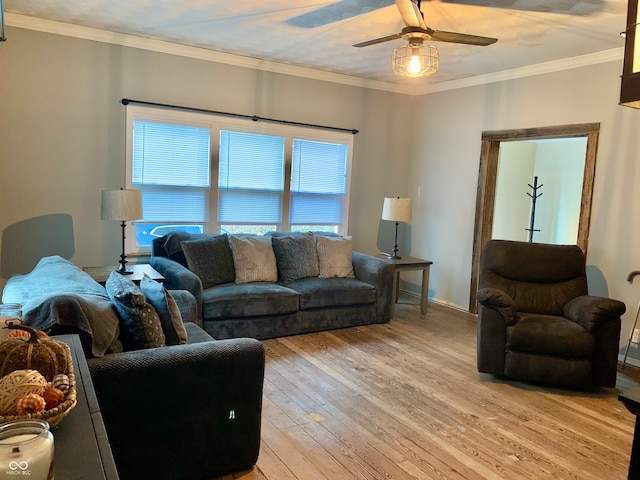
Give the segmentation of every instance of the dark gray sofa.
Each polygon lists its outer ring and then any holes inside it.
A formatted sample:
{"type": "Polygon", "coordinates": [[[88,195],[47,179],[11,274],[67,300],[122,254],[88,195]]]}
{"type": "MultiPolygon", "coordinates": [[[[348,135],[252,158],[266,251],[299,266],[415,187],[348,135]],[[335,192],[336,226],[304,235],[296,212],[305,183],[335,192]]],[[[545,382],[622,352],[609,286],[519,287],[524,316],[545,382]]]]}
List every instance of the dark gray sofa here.
{"type": "MultiPolygon", "coordinates": [[[[203,328],[215,338],[220,339],[242,337],[261,339],[377,323],[385,323],[391,319],[391,293],[393,278],[393,266],[379,258],[353,251],[351,256],[354,278],[321,278],[317,276],[270,282],[235,283],[232,275],[226,282],[203,288],[203,280],[189,269],[184,251],[179,248],[177,241],[187,241],[220,236],[174,233],[153,240],[150,264],[165,277],[165,285],[172,289],[186,290],[195,296],[203,328]]],[[[294,237],[298,234],[273,232],[270,236],[285,237],[294,237]]],[[[210,260],[216,265],[222,263],[215,259],[210,260]]]]}
{"type": "Polygon", "coordinates": [[[41,260],[31,273],[10,278],[3,292],[3,302],[23,304],[23,322],[54,334],[76,333],[81,338],[119,475],[122,480],[149,478],[170,480],[189,479],[206,479],[252,468],[259,455],[264,359],[264,348],[258,340],[246,338],[216,341],[193,321],[198,321],[194,296],[184,291],[170,291],[184,319],[189,343],[109,354],[120,345],[115,339],[120,319],[105,289],[80,269],[61,257],[48,257],[41,260]]]}

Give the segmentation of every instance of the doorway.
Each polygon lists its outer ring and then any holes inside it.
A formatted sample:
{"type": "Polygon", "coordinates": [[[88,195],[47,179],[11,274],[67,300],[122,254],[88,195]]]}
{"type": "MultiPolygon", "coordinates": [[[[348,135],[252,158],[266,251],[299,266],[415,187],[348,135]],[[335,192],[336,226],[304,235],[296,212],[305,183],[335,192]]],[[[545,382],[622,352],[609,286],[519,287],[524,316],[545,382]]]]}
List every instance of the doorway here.
{"type": "Polygon", "coordinates": [[[584,138],[586,142],[582,187],[575,242],[586,255],[587,251],[594,177],[600,123],[588,123],[526,129],[482,132],[482,140],[477,193],[469,304],[469,311],[477,314],[476,292],[477,294],[480,256],[484,244],[493,237],[494,217],[496,206],[496,192],[501,143],[505,142],[584,138]]]}

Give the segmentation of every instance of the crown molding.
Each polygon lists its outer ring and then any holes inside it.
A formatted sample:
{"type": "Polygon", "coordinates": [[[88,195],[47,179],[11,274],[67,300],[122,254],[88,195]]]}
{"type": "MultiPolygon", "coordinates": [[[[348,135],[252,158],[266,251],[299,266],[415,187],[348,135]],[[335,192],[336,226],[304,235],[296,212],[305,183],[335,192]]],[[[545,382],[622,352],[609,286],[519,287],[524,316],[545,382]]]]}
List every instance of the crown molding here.
{"type": "Polygon", "coordinates": [[[397,84],[367,79],[341,74],[221,52],[203,48],[183,45],[170,42],[114,32],[6,12],[4,21],[8,26],[111,44],[241,67],[257,70],[289,75],[359,87],[368,88],[410,95],[422,95],[544,74],[615,61],[623,60],[624,51],[623,47],[523,67],[460,79],[430,84],[422,86],[397,84]]]}
{"type": "Polygon", "coordinates": [[[76,25],[6,12],[5,17],[5,22],[8,26],[117,45],[127,47],[180,56],[257,70],[283,74],[354,86],[394,92],[405,94],[414,94],[415,86],[400,85],[314,69],[221,52],[203,48],[178,44],[170,42],[76,25]]]}
{"type": "Polygon", "coordinates": [[[416,94],[420,95],[458,89],[521,78],[573,69],[588,66],[617,61],[622,61],[624,54],[624,47],[611,49],[579,56],[546,62],[513,69],[444,82],[424,86],[418,88],[416,94]]]}

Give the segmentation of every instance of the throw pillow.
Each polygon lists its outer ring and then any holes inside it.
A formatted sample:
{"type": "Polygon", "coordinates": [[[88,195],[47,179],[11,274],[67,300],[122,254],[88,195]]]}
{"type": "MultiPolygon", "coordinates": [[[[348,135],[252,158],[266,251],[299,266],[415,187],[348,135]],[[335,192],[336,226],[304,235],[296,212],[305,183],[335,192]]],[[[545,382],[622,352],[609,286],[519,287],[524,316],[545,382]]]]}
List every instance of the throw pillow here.
{"type": "Polygon", "coordinates": [[[182,246],[187,262],[187,267],[200,278],[204,289],[220,284],[233,282],[235,277],[234,261],[227,234],[222,234],[182,242],[182,246]]]}
{"type": "Polygon", "coordinates": [[[182,251],[182,242],[189,240],[193,238],[193,234],[183,231],[177,230],[166,234],[164,246],[165,250],[168,256],[170,257],[182,251]]]}
{"type": "Polygon", "coordinates": [[[277,265],[270,237],[244,236],[230,235],[235,271],[235,283],[262,282],[277,282],[278,278],[277,265]]]}
{"type": "Polygon", "coordinates": [[[319,273],[318,254],[313,234],[310,232],[300,234],[285,236],[276,236],[272,237],[272,244],[276,259],[279,276],[280,280],[284,282],[295,280],[308,277],[317,277],[319,273]]]}
{"type": "Polygon", "coordinates": [[[121,339],[125,350],[134,350],[164,346],[165,338],[158,315],[153,306],[148,303],[145,296],[135,284],[127,277],[114,271],[110,275],[106,283],[106,289],[109,296],[120,316],[120,325],[121,339]]]}
{"type": "Polygon", "coordinates": [[[318,236],[316,239],[319,264],[319,278],[326,278],[337,277],[346,278],[355,278],[352,261],[352,242],[350,237],[338,237],[318,236]]]}
{"type": "Polygon", "coordinates": [[[174,299],[168,291],[162,284],[147,277],[143,277],[141,281],[140,288],[149,303],[153,306],[157,313],[165,336],[165,344],[170,345],[187,344],[187,333],[185,329],[180,311],[174,299]]]}

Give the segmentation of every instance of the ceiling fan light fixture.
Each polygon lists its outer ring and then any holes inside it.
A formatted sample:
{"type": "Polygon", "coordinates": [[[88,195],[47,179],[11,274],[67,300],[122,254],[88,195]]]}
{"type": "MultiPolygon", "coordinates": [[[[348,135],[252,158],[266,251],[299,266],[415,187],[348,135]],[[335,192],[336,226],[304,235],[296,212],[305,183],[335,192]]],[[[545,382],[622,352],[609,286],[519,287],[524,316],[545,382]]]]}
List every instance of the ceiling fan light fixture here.
{"type": "Polygon", "coordinates": [[[408,45],[398,47],[394,50],[392,58],[392,70],[397,75],[405,77],[424,77],[436,73],[439,67],[439,53],[436,47],[428,44],[424,44],[421,39],[411,39],[408,45]]]}

